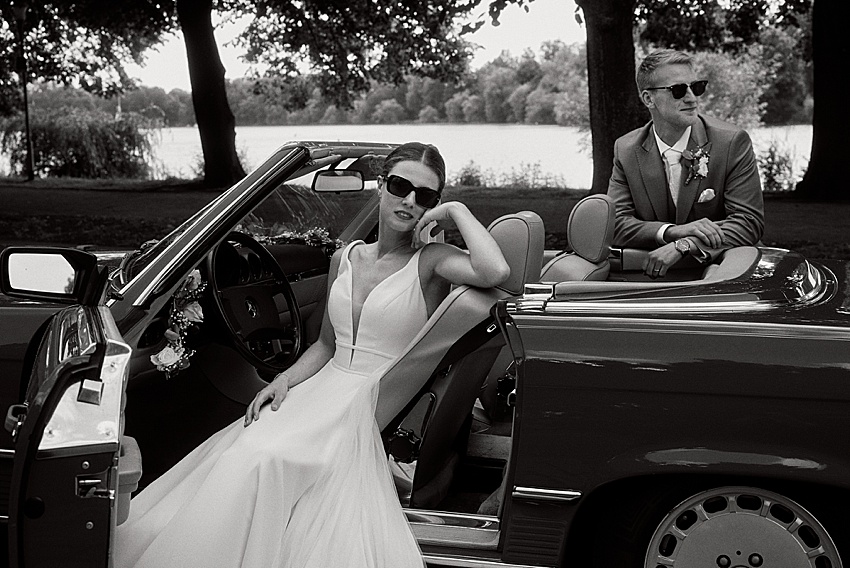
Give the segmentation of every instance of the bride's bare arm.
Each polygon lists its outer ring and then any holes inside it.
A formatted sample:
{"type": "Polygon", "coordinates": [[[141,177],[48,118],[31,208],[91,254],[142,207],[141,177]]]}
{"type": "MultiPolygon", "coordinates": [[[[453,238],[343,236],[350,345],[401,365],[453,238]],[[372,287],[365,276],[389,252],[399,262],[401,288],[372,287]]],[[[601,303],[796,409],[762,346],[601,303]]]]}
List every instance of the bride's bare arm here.
{"type": "MultiPolygon", "coordinates": [[[[274,380],[258,392],[253,400],[246,409],[245,426],[258,419],[260,410],[265,403],[270,402],[272,410],[276,411],[286,396],[290,388],[310,378],[316,373],[333,357],[335,350],[335,334],[329,318],[326,300],[320,334],[318,340],[307,349],[290,368],[276,376],[274,380]]],[[[331,285],[337,275],[342,250],[338,250],[333,256],[329,271],[327,300],[331,285]]]]}
{"type": "Polygon", "coordinates": [[[510,270],[498,245],[486,229],[472,214],[465,205],[459,202],[446,202],[426,211],[418,222],[414,232],[414,239],[418,239],[419,231],[430,222],[436,221],[444,228],[457,227],[467,247],[467,253],[449,244],[431,248],[435,257],[433,266],[434,272],[446,280],[457,285],[465,284],[482,287],[492,287],[502,283],[510,276],[510,270]]]}

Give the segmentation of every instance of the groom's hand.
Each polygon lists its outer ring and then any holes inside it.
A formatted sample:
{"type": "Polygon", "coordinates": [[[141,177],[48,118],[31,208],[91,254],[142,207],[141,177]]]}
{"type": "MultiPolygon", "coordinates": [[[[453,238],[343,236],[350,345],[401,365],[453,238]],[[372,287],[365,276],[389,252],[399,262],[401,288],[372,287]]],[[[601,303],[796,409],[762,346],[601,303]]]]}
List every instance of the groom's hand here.
{"type": "Polygon", "coordinates": [[[671,243],[678,239],[690,236],[699,239],[705,246],[713,248],[720,248],[722,245],[723,235],[721,227],[716,223],[706,218],[704,218],[682,225],[672,225],[664,232],[664,239],[671,243]]]}
{"type": "Polygon", "coordinates": [[[654,279],[665,276],[669,268],[678,262],[682,258],[682,254],[675,248],[675,243],[669,243],[650,252],[647,257],[643,265],[644,273],[654,279]]]}

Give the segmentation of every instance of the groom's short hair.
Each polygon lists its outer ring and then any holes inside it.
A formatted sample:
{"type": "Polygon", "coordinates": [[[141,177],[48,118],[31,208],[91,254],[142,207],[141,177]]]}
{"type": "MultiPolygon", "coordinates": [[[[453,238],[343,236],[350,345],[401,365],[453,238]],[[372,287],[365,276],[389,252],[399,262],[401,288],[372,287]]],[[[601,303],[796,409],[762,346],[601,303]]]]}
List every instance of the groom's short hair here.
{"type": "Polygon", "coordinates": [[[657,86],[652,84],[654,80],[654,73],[662,66],[679,64],[689,66],[693,71],[694,67],[693,60],[690,55],[684,52],[671,49],[659,49],[646,56],[640,64],[636,72],[636,82],[639,94],[648,87],[657,86]]]}

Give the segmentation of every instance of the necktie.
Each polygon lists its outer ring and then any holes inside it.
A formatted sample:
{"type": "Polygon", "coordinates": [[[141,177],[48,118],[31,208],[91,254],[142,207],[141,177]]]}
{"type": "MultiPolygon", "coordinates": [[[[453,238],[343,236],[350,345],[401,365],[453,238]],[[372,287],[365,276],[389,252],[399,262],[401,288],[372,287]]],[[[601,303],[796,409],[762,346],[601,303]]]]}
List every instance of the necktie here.
{"type": "Polygon", "coordinates": [[[679,191],[681,180],[681,166],[680,162],[682,153],[671,148],[665,151],[663,155],[667,166],[667,173],[668,185],[673,202],[677,205],[679,191]]]}

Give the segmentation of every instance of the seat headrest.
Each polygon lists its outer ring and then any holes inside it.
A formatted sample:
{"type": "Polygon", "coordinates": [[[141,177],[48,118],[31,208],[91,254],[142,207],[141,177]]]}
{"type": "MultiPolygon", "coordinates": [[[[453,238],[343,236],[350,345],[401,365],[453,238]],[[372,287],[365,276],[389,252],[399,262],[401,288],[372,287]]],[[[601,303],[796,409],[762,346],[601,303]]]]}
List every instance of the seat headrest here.
{"type": "Polygon", "coordinates": [[[593,263],[597,263],[608,257],[613,237],[615,208],[613,200],[606,194],[594,194],[586,197],[579,201],[572,209],[567,224],[567,241],[574,252],[583,258],[593,263]]]}
{"type": "Polygon", "coordinates": [[[506,215],[494,220],[487,229],[499,245],[507,263],[510,268],[510,277],[498,288],[513,295],[523,293],[524,283],[529,282],[535,282],[539,280],[543,254],[545,235],[542,219],[535,213],[530,211],[524,211],[506,215]]]}

